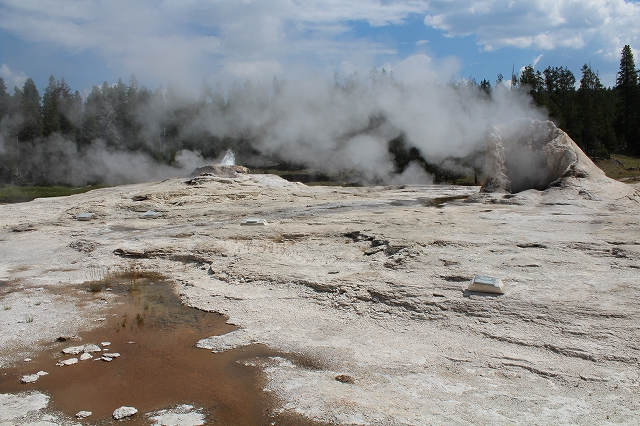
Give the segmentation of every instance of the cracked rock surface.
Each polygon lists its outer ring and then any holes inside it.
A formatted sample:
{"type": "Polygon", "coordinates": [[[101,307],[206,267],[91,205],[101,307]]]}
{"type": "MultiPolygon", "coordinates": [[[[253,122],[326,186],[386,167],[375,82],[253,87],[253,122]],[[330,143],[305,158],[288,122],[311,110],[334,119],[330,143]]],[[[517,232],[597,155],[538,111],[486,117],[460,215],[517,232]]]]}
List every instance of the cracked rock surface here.
{"type": "Polygon", "coordinates": [[[278,357],[249,361],[263,370],[266,389],[278,397],[278,410],[300,413],[312,419],[341,424],[635,424],[640,408],[640,323],[638,281],[640,270],[640,187],[602,180],[595,182],[571,178],[545,191],[528,190],[517,194],[478,194],[478,187],[434,186],[351,188],[311,187],[287,182],[275,176],[245,175],[228,178],[204,175],[192,180],[182,179],[96,190],[75,196],[0,206],[0,298],[0,342],[3,364],[16,363],[36,350],[38,342],[101,325],[95,318],[111,299],[81,306],[74,305],[72,288],[109,268],[125,268],[134,261],[141,268],[161,272],[174,280],[176,291],[189,306],[225,314],[241,329],[230,335],[201,340],[199,346],[219,351],[260,342],[280,352],[299,354],[306,364],[278,357]],[[477,274],[498,277],[505,283],[506,294],[500,296],[466,292],[470,279],[477,274]],[[269,225],[258,227],[241,226],[242,219],[263,217],[269,225]],[[95,218],[84,223],[73,220],[77,212],[92,212],[95,218]],[[142,220],[139,213],[150,210],[162,213],[158,219],[142,220]]]}

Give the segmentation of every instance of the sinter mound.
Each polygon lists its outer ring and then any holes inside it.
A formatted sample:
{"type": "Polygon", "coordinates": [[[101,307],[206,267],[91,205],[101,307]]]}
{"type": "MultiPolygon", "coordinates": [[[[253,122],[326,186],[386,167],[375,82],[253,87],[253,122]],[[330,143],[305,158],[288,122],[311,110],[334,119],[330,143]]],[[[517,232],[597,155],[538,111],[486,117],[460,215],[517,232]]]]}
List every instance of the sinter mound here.
{"type": "Polygon", "coordinates": [[[236,177],[240,174],[247,174],[250,170],[243,166],[233,165],[210,165],[197,168],[189,175],[193,177],[198,176],[205,174],[209,174],[220,177],[236,177]]]}

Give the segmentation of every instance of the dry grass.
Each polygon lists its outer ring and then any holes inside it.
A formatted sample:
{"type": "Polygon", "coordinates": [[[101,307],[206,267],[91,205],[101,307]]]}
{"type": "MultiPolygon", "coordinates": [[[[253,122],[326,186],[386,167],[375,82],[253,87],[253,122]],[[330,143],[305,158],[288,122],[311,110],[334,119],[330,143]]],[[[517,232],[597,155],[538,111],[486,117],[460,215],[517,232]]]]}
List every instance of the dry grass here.
{"type": "Polygon", "coordinates": [[[119,268],[115,270],[111,270],[108,268],[93,265],[89,267],[89,274],[91,279],[82,284],[87,287],[87,290],[94,293],[103,291],[109,288],[121,287],[126,284],[128,291],[134,291],[138,290],[141,282],[145,281],[162,280],[165,276],[157,272],[144,270],[140,264],[136,262],[132,262],[125,268],[119,268]]]}
{"type": "Polygon", "coordinates": [[[611,158],[604,160],[600,160],[596,162],[597,166],[603,170],[608,177],[618,180],[632,183],[640,181],[640,158],[620,155],[612,155],[611,158]]]}

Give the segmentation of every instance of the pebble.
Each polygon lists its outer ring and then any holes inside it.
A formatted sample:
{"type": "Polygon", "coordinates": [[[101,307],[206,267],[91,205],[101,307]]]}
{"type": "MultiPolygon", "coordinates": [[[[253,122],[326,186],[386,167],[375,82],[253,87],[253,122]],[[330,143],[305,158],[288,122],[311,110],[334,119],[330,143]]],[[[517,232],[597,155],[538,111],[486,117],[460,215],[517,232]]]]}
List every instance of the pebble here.
{"type": "Polygon", "coordinates": [[[110,346],[112,344],[109,342],[103,342],[102,341],[101,346],[106,347],[106,346],[110,346]]]}
{"type": "Polygon", "coordinates": [[[77,413],[76,413],[75,417],[79,419],[82,419],[92,415],[92,412],[90,411],[81,411],[77,413]]]}
{"type": "Polygon", "coordinates": [[[33,383],[35,382],[42,376],[49,374],[49,373],[42,371],[37,372],[39,373],[24,376],[20,379],[20,383],[26,384],[29,383],[33,383]]]}
{"type": "Polygon", "coordinates": [[[83,345],[79,346],[73,346],[62,349],[62,353],[76,355],[84,351],[85,346],[83,345]]]}
{"type": "Polygon", "coordinates": [[[115,420],[119,420],[128,417],[132,416],[137,413],[137,409],[133,407],[122,406],[114,411],[112,416],[115,420]]]}
{"type": "Polygon", "coordinates": [[[84,361],[93,358],[93,356],[89,353],[84,353],[79,357],[80,361],[84,361]]]}
{"type": "Polygon", "coordinates": [[[103,357],[116,358],[120,357],[120,354],[118,353],[105,353],[104,352],[103,357]]]}
{"type": "Polygon", "coordinates": [[[26,358],[25,357],[24,362],[29,362],[33,360],[30,358],[26,358]]]}
{"type": "Polygon", "coordinates": [[[70,358],[70,359],[59,361],[60,362],[56,363],[56,366],[67,366],[72,365],[78,363],[78,358],[70,358]]]}
{"type": "Polygon", "coordinates": [[[98,345],[92,344],[88,344],[84,346],[84,350],[83,351],[84,353],[99,352],[101,351],[101,349],[98,345]]]}

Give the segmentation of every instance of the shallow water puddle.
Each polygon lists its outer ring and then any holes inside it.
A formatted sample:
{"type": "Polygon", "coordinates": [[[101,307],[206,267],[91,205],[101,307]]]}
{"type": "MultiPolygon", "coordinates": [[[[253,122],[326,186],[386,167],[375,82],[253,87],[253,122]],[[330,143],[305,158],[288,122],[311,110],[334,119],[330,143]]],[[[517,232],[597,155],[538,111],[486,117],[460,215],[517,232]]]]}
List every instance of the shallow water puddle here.
{"type": "MultiPolygon", "coordinates": [[[[277,355],[264,346],[255,345],[218,354],[195,347],[196,342],[203,338],[231,331],[236,328],[225,323],[225,317],[184,306],[173,292],[169,283],[161,281],[138,280],[134,283],[121,283],[113,286],[112,290],[122,304],[115,307],[106,317],[104,327],[82,334],[82,341],[72,340],[55,344],[51,350],[16,368],[6,369],[0,373],[0,393],[12,393],[37,389],[51,396],[50,408],[73,416],[82,410],[94,413],[81,422],[93,424],[110,424],[113,411],[120,406],[132,406],[139,410],[137,415],[128,420],[128,424],[150,424],[144,413],[189,404],[202,409],[206,423],[231,425],[294,424],[312,424],[302,419],[278,419],[267,416],[272,405],[262,389],[260,371],[237,361],[250,358],[277,355]],[[61,354],[62,348],[85,344],[101,345],[104,353],[120,353],[118,357],[109,362],[97,359],[103,354],[97,352],[92,354],[94,358],[66,366],[55,366],[58,361],[80,356],[61,354]],[[42,371],[50,373],[39,378],[36,383],[19,384],[20,377],[42,371]],[[109,341],[108,347],[100,344],[109,341]]],[[[100,297],[100,292],[92,297],[100,297]]]]}

